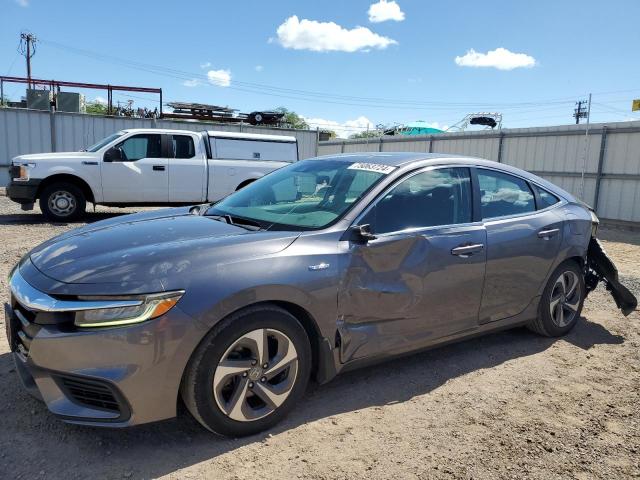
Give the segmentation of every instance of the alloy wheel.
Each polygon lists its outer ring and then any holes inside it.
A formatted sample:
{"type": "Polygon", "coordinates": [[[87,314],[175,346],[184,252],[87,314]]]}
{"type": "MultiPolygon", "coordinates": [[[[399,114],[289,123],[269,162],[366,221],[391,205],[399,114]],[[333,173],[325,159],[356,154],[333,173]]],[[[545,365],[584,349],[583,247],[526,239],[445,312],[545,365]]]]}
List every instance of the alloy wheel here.
{"type": "Polygon", "coordinates": [[[218,407],[231,419],[243,422],[258,420],[274,412],[288,397],[294,385],[298,370],[298,356],[295,346],[289,337],[280,331],[273,329],[257,329],[243,335],[232,343],[222,356],[214,373],[213,384],[213,394],[218,407]]]}
{"type": "Polygon", "coordinates": [[[557,279],[554,284],[551,294],[551,299],[549,304],[551,319],[556,326],[562,328],[570,324],[574,319],[577,314],[581,299],[581,290],[579,287],[579,279],[577,274],[572,271],[564,271],[557,279]]]}

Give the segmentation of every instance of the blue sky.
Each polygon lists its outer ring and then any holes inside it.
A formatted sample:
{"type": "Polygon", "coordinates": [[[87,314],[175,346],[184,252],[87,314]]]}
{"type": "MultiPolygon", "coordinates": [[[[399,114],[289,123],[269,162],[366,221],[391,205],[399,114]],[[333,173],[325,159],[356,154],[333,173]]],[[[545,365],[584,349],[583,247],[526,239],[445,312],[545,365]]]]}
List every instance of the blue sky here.
{"type": "MultiPolygon", "coordinates": [[[[450,126],[469,113],[479,111],[502,111],[506,128],[572,123],[573,103],[593,92],[592,122],[640,119],[640,112],[631,113],[631,99],[640,97],[640,0],[537,0],[461,0],[455,1],[415,0],[269,1],[108,1],[0,0],[0,73],[25,76],[24,58],[16,54],[20,31],[29,30],[41,40],[33,62],[33,76],[63,80],[159,87],[163,88],[165,99],[226,105],[245,111],[287,106],[319,126],[333,128],[346,135],[367,124],[391,124],[421,120],[450,126]]],[[[17,84],[4,90],[15,99],[23,90],[17,84]]],[[[150,106],[144,94],[134,94],[135,105],[150,106]]],[[[86,91],[87,98],[106,97],[104,92],[86,91]]]]}

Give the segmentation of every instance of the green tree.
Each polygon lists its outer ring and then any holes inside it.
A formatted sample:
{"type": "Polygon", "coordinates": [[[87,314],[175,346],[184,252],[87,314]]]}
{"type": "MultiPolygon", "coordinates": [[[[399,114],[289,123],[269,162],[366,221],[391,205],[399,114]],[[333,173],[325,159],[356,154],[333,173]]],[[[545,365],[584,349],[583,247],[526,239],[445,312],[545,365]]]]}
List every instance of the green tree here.
{"type": "Polygon", "coordinates": [[[309,129],[309,126],[305,120],[295,112],[291,111],[284,107],[279,107],[273,110],[284,114],[283,122],[289,124],[291,128],[300,129],[309,129]]]}
{"type": "Polygon", "coordinates": [[[107,113],[107,107],[105,104],[97,102],[87,102],[86,105],[86,113],[88,114],[101,115],[106,115],[107,113]]]}
{"type": "Polygon", "coordinates": [[[375,138],[380,136],[380,132],[376,130],[367,130],[369,131],[364,131],[356,133],[349,135],[348,139],[360,139],[371,138],[375,138]]]}

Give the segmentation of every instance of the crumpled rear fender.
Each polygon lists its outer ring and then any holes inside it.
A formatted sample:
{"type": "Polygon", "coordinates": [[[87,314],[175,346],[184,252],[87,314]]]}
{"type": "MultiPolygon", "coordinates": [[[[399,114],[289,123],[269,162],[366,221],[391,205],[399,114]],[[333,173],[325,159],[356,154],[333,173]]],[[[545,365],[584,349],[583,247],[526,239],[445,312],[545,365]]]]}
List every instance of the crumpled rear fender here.
{"type": "Polygon", "coordinates": [[[637,298],[620,282],[617,268],[608,256],[598,239],[592,236],[588,247],[587,262],[587,273],[585,278],[585,282],[587,289],[587,293],[595,289],[599,282],[603,282],[606,288],[615,300],[616,304],[625,316],[627,316],[637,309],[637,298]]]}

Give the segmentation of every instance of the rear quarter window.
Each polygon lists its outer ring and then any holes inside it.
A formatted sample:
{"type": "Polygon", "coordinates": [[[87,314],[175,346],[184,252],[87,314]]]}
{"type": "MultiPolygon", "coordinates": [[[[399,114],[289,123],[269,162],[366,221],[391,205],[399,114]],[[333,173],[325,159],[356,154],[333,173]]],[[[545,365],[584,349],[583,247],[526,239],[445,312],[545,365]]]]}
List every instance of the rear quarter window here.
{"type": "Polygon", "coordinates": [[[536,185],[532,184],[533,190],[537,193],[538,203],[538,210],[544,209],[554,205],[560,201],[558,197],[550,192],[536,185]]]}

